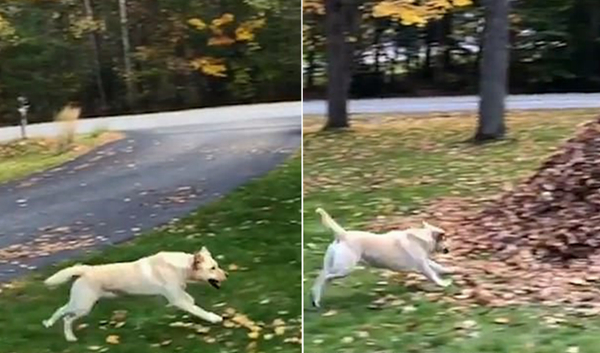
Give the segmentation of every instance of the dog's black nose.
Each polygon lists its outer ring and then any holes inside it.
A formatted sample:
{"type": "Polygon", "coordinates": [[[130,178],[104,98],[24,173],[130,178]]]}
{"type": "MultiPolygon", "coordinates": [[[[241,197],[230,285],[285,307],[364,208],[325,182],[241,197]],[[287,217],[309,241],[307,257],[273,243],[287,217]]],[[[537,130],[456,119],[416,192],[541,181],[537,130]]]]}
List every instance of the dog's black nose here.
{"type": "Polygon", "coordinates": [[[445,248],[444,250],[443,248],[443,253],[446,254],[450,253],[449,252],[449,249],[445,248]]]}

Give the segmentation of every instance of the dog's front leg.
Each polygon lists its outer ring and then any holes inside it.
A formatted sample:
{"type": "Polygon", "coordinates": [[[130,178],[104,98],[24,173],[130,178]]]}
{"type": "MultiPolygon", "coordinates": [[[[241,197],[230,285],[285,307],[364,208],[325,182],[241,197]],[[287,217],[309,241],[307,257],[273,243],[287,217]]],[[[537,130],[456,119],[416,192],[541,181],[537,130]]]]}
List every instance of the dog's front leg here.
{"type": "Polygon", "coordinates": [[[440,278],[438,274],[430,265],[426,260],[420,267],[420,272],[426,277],[438,285],[442,287],[446,287],[450,285],[452,282],[451,280],[444,280],[440,278]]]}
{"type": "Polygon", "coordinates": [[[439,274],[450,274],[454,272],[452,270],[445,267],[430,259],[428,259],[428,263],[431,268],[436,272],[439,274]]]}
{"type": "Polygon", "coordinates": [[[183,291],[178,291],[170,295],[167,298],[171,304],[191,314],[209,322],[214,323],[219,323],[223,321],[221,316],[211,312],[205,310],[196,305],[193,297],[187,293],[183,291]]]}

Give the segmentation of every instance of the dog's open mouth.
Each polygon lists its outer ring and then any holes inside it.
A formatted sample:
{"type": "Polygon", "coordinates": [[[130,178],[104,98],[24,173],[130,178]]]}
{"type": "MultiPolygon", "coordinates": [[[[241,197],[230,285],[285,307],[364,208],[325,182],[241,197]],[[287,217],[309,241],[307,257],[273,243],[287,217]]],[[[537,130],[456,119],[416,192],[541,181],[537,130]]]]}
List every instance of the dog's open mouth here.
{"type": "Polygon", "coordinates": [[[218,280],[214,279],[209,279],[208,281],[210,285],[211,285],[217,289],[220,289],[220,282],[218,280]]]}

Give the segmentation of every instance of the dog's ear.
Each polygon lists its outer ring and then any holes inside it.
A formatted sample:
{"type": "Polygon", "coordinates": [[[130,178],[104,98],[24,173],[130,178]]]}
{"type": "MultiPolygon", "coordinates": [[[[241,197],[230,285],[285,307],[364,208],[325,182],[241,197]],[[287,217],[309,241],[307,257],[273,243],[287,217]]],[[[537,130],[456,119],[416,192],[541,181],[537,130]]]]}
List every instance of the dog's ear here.
{"type": "Polygon", "coordinates": [[[445,233],[442,229],[437,227],[430,224],[425,221],[422,221],[423,228],[424,228],[430,231],[435,241],[438,241],[443,238],[445,233]]]}
{"type": "Polygon", "coordinates": [[[197,270],[201,264],[205,259],[204,260],[204,255],[201,249],[201,251],[194,254],[193,262],[192,266],[194,270],[197,270]]]}
{"type": "Polygon", "coordinates": [[[429,243],[428,245],[427,241],[420,237],[411,230],[407,230],[406,233],[407,237],[413,242],[420,245],[421,246],[425,249],[426,249],[429,247],[429,243]]]}

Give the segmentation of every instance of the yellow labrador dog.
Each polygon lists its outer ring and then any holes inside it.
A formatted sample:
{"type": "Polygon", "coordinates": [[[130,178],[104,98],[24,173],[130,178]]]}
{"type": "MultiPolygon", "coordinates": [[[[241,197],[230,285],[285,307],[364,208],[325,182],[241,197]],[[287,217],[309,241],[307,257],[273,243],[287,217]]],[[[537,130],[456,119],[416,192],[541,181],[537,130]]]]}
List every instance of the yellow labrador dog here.
{"type": "Polygon", "coordinates": [[[384,268],[396,271],[410,271],[419,272],[438,285],[444,287],[451,285],[451,280],[442,280],[439,275],[452,272],[429,258],[433,253],[438,252],[449,253],[445,240],[445,232],[439,228],[423,222],[423,228],[413,228],[380,234],[362,231],[347,231],[331,218],[325,210],[320,208],[315,211],[321,216],[322,223],[334,232],[335,240],[329,245],[324,258],[323,267],[312,289],[312,302],[315,307],[319,307],[326,283],[334,279],[346,277],[360,261],[374,267],[384,268]]]}
{"type": "Polygon", "coordinates": [[[115,298],[118,294],[147,295],[160,295],[166,298],[170,304],[211,323],[219,323],[223,319],[218,315],[204,310],[196,305],[193,297],[185,291],[187,282],[207,282],[217,289],[226,278],[226,273],[220,268],[207,249],[203,247],[200,251],[194,254],[179,252],[162,252],[131,262],[109,264],[93,266],[83,265],[76,265],[62,270],[45,280],[46,286],[56,286],[64,283],[74,277],[78,277],[74,282],[71,289],[69,302],[55,311],[51,317],[43,322],[45,327],[50,327],[62,317],[64,322],[64,334],[67,341],[77,341],[72,329],[73,322],[89,313],[96,302],[101,298],[115,298]]]}

